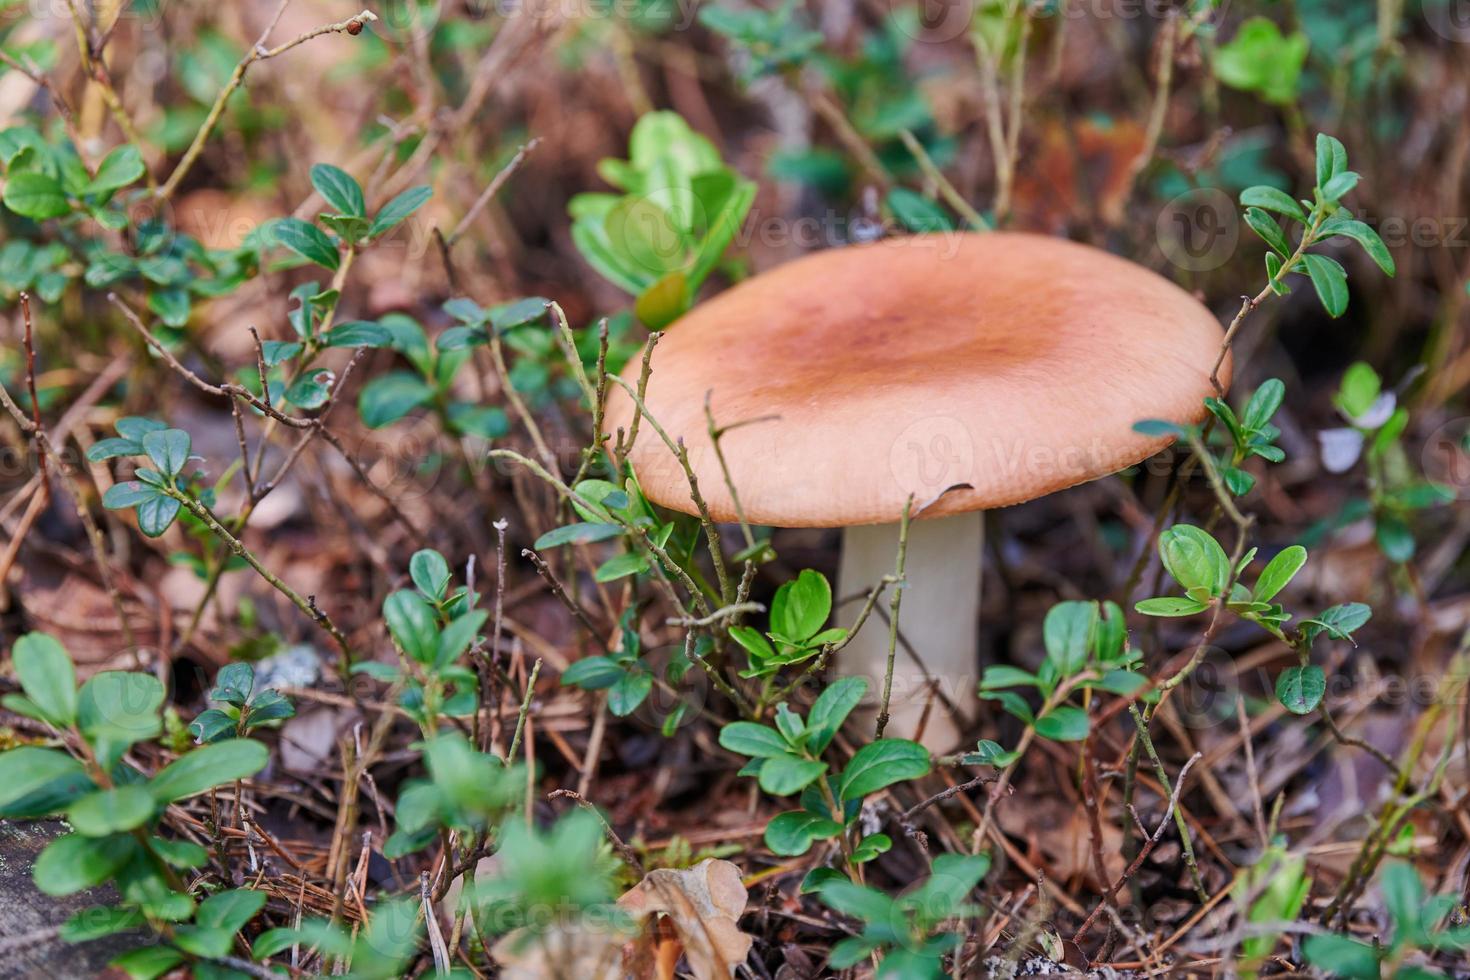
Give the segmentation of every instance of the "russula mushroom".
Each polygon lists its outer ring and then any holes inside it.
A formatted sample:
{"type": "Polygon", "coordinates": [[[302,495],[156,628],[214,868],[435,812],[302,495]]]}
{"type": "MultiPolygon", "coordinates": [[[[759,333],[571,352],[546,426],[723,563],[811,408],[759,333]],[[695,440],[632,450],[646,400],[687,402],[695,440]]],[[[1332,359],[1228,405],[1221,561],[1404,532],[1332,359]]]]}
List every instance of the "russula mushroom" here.
{"type": "MultiPolygon", "coordinates": [[[[1213,314],[1184,290],[1146,269],[1093,247],[1021,232],[901,237],[817,253],[752,278],[701,304],[671,326],[654,352],[645,405],[672,438],[683,438],[704,499],[716,521],[736,521],[737,513],[706,430],[705,395],[720,426],[773,415],[778,417],[726,431],[720,442],[744,515],[754,525],[844,528],[837,594],[846,597],[865,592],[894,569],[900,519],[911,496],[916,509],[930,502],[910,527],[900,629],[907,646],[896,658],[888,735],[913,736],[935,679],[940,697],[926,724],[924,741],[935,749],[951,748],[960,722],[942,707],[947,702],[964,715],[977,703],[978,633],[984,511],[1029,500],[1124,469],[1154,454],[1169,441],[1133,431],[1142,418],[1193,424],[1201,419],[1223,333],[1213,314]]],[[[660,439],[641,436],[628,457],[647,497],[664,507],[695,514],[686,474],[660,439]]],[[[881,690],[889,633],[876,615],[833,660],[837,672],[869,677],[871,693],[881,690]]],[[[611,387],[606,431],[629,425],[634,405],[621,387],[611,387]]],[[[850,625],[862,603],[851,601],[839,610],[839,622],[850,625]]]]}

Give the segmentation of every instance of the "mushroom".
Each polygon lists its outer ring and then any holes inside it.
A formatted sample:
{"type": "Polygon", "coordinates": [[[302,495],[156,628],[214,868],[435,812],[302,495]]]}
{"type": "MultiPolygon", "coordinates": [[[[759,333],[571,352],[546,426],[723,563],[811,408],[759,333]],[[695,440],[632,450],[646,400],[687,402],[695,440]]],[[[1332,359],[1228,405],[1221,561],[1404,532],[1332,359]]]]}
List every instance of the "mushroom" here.
{"type": "MultiPolygon", "coordinates": [[[[908,535],[900,648],[895,662],[888,734],[913,737],[937,681],[939,704],[928,717],[923,740],[933,749],[949,749],[977,701],[979,604],[984,510],[1020,503],[1122,470],[1154,454],[1170,441],[1133,430],[1142,418],[1190,424],[1201,420],[1223,334],[1214,316],[1188,293],[1155,273],[1098,249],[1043,235],[991,232],[903,237],[816,253],[747,280],[699,306],[672,325],[653,354],[645,405],[669,436],[683,439],[703,497],[717,522],[739,519],[707,430],[706,395],[719,426],[761,419],[726,431],[719,441],[741,509],[750,523],[783,527],[844,528],[837,594],[862,595],[894,568],[904,507],[919,510],[908,535]]],[[[640,438],[628,457],[648,499],[679,512],[696,513],[686,474],[659,438],[640,438]]],[[[881,690],[888,654],[888,630],[874,621],[833,658],[838,673],[869,677],[871,693],[881,690]]],[[[634,408],[627,394],[615,386],[609,396],[606,429],[627,428],[634,408]]],[[[839,611],[839,622],[850,626],[863,603],[849,600],[839,611]]],[[[1229,383],[1229,359],[1221,367],[1221,384],[1229,383]]]]}

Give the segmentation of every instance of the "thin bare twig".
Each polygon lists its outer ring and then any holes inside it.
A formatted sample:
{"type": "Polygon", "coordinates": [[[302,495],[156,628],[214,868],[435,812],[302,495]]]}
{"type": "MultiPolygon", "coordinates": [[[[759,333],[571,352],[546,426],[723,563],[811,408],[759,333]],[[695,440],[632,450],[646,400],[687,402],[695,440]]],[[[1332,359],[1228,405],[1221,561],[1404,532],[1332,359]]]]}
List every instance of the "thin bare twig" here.
{"type": "Polygon", "coordinates": [[[565,798],[573,800],[578,806],[590,812],[598,819],[609,841],[634,873],[641,878],[646,874],[645,868],[632,848],[621,838],[604,818],[599,810],[579,792],[559,788],[549,793],[547,799],[565,798]]]}
{"type": "Polygon", "coordinates": [[[451,248],[478,215],[496,195],[506,182],[519,168],[525,159],[542,141],[537,136],[521,146],[512,158],[495,176],[444,240],[445,249],[451,248]]]}
{"type": "MultiPolygon", "coordinates": [[[[900,609],[903,590],[900,586],[894,590],[890,600],[889,629],[889,639],[880,709],[877,716],[875,738],[881,739],[889,719],[889,710],[896,655],[900,609]]],[[[909,527],[914,498],[911,493],[905,502],[899,526],[899,541],[894,576],[895,580],[901,583],[904,579],[909,527]]]]}
{"type": "Polygon", "coordinates": [[[329,33],[346,33],[355,35],[361,32],[364,24],[377,20],[376,14],[366,9],[347,19],[312,29],[274,48],[266,49],[265,44],[284,13],[290,0],[280,0],[268,24],[255,43],[236,66],[230,78],[218,95],[191,143],[169,177],[157,191],[157,196],[166,200],[173,194],[196,162],[220,118],[230,98],[243,82],[246,74],[253,64],[278,56],[311,39],[329,33]]]}

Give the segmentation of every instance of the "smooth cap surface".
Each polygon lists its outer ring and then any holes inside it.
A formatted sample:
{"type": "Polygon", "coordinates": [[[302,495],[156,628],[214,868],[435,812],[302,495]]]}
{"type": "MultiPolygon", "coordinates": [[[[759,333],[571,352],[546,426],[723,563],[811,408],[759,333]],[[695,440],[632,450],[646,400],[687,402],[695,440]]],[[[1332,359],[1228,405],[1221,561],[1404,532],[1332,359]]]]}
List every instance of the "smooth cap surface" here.
{"type": "MultiPolygon", "coordinates": [[[[745,517],[754,524],[827,527],[898,521],[911,493],[918,508],[952,484],[969,483],[974,489],[949,492],[923,514],[929,517],[1014,504],[1124,469],[1155,453],[1170,441],[1133,432],[1137,420],[1199,421],[1223,330],[1209,310],[1180,288],[1150,270],[1094,248],[1055,238],[1019,233],[953,234],[891,239],[816,253],[753,278],[700,305],[671,326],[654,351],[646,404],[672,439],[683,438],[703,496],[717,521],[737,520],[736,510],[708,436],[704,407],[707,390],[716,424],[731,428],[720,440],[745,517]]],[[[645,419],[630,458],[647,497],[665,507],[695,514],[687,477],[645,419]]],[[[634,405],[622,387],[609,385],[606,432],[630,425],[634,405]]],[[[634,357],[623,376],[636,385],[641,362],[634,357]]],[[[1220,381],[1230,382],[1228,357],[1220,381]]]]}

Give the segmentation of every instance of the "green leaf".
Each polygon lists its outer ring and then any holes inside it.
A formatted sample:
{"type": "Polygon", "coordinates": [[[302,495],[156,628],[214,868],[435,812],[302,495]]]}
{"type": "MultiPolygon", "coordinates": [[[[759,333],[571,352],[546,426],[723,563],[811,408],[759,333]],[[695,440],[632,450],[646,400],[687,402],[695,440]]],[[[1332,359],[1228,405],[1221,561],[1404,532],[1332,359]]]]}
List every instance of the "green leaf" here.
{"type": "Polygon", "coordinates": [[[1006,751],[998,743],[988,739],[982,739],[977,742],[976,751],[963,757],[962,761],[963,765],[989,765],[999,769],[1006,767],[1018,759],[1019,755],[1013,751],[1006,751]]]}
{"type": "Polygon", "coordinates": [[[997,664],[986,667],[982,676],[979,687],[980,691],[989,691],[1018,686],[1026,686],[1039,687],[1041,682],[1037,676],[1023,669],[1011,665],[997,664]]]}
{"type": "Polygon", "coordinates": [[[173,522],[182,506],[179,500],[156,493],[154,496],[138,505],[137,510],[139,529],[147,537],[157,537],[163,534],[173,522]]]}
{"type": "Polygon", "coordinates": [[[184,960],[184,953],[174,947],[160,944],[138,948],[122,954],[111,960],[109,965],[121,970],[132,980],[154,980],[184,960]]]}
{"type": "Polygon", "coordinates": [[[727,724],[722,728],[719,737],[719,744],[728,750],[739,754],[757,758],[775,758],[789,754],[790,749],[785,739],[774,729],[764,725],[744,721],[727,724]]]}
{"type": "Polygon", "coordinates": [[[830,613],[832,601],[830,584],[821,573],[808,569],[802,571],[795,580],[784,584],[778,589],[771,604],[770,619],[772,632],[793,641],[803,641],[813,636],[823,627],[830,613]]]}
{"type": "Polygon", "coordinates": [[[371,224],[365,217],[355,217],[343,216],[330,213],[320,213],[318,218],[324,226],[343,241],[356,244],[362,242],[366,235],[371,224]]]}
{"type": "Polygon", "coordinates": [[[844,880],[834,882],[819,893],[823,903],[841,913],[869,923],[886,924],[898,917],[898,911],[892,898],[879,890],[844,880]]]}
{"type": "Polygon", "coordinates": [[[1360,175],[1352,171],[1342,171],[1334,175],[1331,179],[1321,186],[1322,197],[1328,201],[1335,202],[1355,188],[1360,180],[1360,175]]]}
{"type": "Polygon", "coordinates": [[[670,272],[683,268],[688,257],[686,236],[675,225],[669,212],[650,196],[630,195],[618,200],[606,216],[604,226],[607,238],[616,252],[636,275],[651,284],[670,272]]]}
{"type": "Polygon", "coordinates": [[[1276,295],[1283,296],[1290,294],[1290,287],[1280,280],[1284,264],[1280,255],[1276,251],[1268,250],[1265,254],[1264,258],[1268,279],[1268,284],[1276,295]]]}
{"type": "Polygon", "coordinates": [[[135,742],[156,737],[161,731],[160,707],[165,693],[161,683],[151,675],[137,672],[103,671],[92,676],[81,688],[78,696],[77,727],[97,750],[101,764],[107,769],[135,742]]]}
{"type": "Polygon", "coordinates": [[[819,754],[828,746],[850,713],[860,702],[868,690],[868,681],[862,677],[845,677],[830,682],[813,704],[807,716],[808,748],[813,754],[819,754]]]}
{"type": "Polygon", "coordinates": [[[1341,316],[1347,309],[1349,296],[1346,280],[1346,272],[1338,262],[1326,256],[1314,253],[1308,253],[1302,257],[1321,303],[1330,316],[1334,318],[1341,316]]]}
{"type": "Polygon", "coordinates": [[[488,343],[489,336],[485,328],[460,325],[448,328],[441,333],[436,340],[436,346],[439,351],[444,352],[463,350],[488,343]]]}
{"type": "Polygon", "coordinates": [[[438,671],[453,664],[473,643],[490,615],[483,610],[475,610],[450,622],[440,634],[440,639],[434,650],[434,666],[438,671]]]}
{"type": "Polygon", "coordinates": [[[842,773],[839,784],[840,795],[843,800],[852,800],[860,798],[894,783],[927,775],[930,770],[929,752],[917,743],[903,739],[884,738],[870,743],[857,751],[842,773]]]}
{"type": "Polygon", "coordinates": [[[754,202],[758,189],[756,182],[743,179],[727,168],[717,174],[706,173],[697,175],[691,180],[691,189],[704,207],[706,221],[688,274],[692,289],[697,290],[717,265],[738,233],[754,202]]]}
{"type": "Polygon", "coordinates": [[[123,144],[108,153],[98,166],[96,175],[87,185],[87,193],[99,193],[115,190],[130,185],[144,176],[145,166],[139,151],[133,144],[123,144]]]}
{"type": "Polygon", "coordinates": [[[1296,99],[1300,78],[1309,48],[1309,37],[1298,31],[1284,36],[1275,23],[1265,17],[1255,16],[1243,22],[1230,42],[1216,48],[1213,66],[1215,75],[1227,86],[1256,94],[1269,104],[1288,105],[1296,99]]]}
{"type": "Polygon", "coordinates": [[[806,853],[814,840],[831,838],[842,832],[842,825],[832,820],[804,810],[797,810],[780,813],[770,821],[764,835],[766,846],[775,854],[781,856],[798,856],[806,853]]]}
{"type": "Polygon", "coordinates": [[[114,876],[137,852],[138,846],[130,835],[115,835],[103,838],[91,838],[75,833],[56,838],[37,857],[32,872],[37,887],[45,894],[55,896],[68,895],[100,883],[114,876]]]}
{"type": "Polygon", "coordinates": [[[1345,148],[1339,140],[1324,133],[1319,133],[1316,139],[1315,154],[1315,173],[1316,185],[1320,187],[1325,185],[1335,176],[1346,169],[1347,157],[1345,148]]]}
{"type": "Polygon", "coordinates": [[[392,228],[411,215],[426,203],[432,195],[432,189],[427,186],[417,186],[404,191],[385,204],[374,218],[368,232],[369,238],[375,238],[392,228]]]}
{"type": "Polygon", "coordinates": [[[1285,386],[1279,379],[1272,378],[1262,383],[1252,395],[1244,410],[1241,422],[1248,431],[1258,431],[1267,425],[1284,400],[1285,386]]]}
{"type": "Polygon", "coordinates": [[[1276,694],[1281,704],[1294,714],[1302,715],[1309,714],[1317,708],[1325,693],[1325,675],[1323,669],[1315,665],[1289,667],[1277,679],[1276,694]]]}
{"type": "Polygon", "coordinates": [[[1231,493],[1236,496],[1242,496],[1249,492],[1255,485],[1255,477],[1243,470],[1232,466],[1223,468],[1221,474],[1224,482],[1231,493]]]}
{"type": "Polygon", "coordinates": [[[252,693],[254,686],[254,669],[249,663],[237,662],[224,665],[217,674],[214,687],[207,693],[210,700],[223,702],[237,706],[243,705],[252,693]]]}
{"type": "Polygon", "coordinates": [[[691,288],[685,272],[679,268],[665,274],[639,293],[636,298],[634,310],[640,322],[651,330],[661,330],[673,323],[689,309],[691,301],[691,288]]]}
{"type": "Polygon", "coordinates": [[[1131,697],[1148,683],[1147,678],[1137,672],[1121,669],[1116,669],[1105,672],[1103,676],[1094,686],[1124,697],[1131,697]]]}
{"type": "Polygon", "coordinates": [[[611,539],[624,533],[624,529],[617,524],[587,522],[568,525],[552,529],[539,537],[533,546],[537,551],[575,543],[588,543],[611,539]]]}
{"type": "Polygon", "coordinates": [[[362,189],[356,180],[343,170],[330,164],[316,164],[311,168],[310,175],[311,183],[328,205],[341,214],[352,217],[365,217],[366,213],[362,189]]]}
{"type": "Polygon", "coordinates": [[[95,791],[80,798],[67,810],[67,819],[78,833],[91,837],[104,837],[111,834],[128,831],[143,825],[151,818],[155,810],[155,802],[148,790],[139,785],[127,785],[109,789],[95,791]]]}
{"type": "Polygon", "coordinates": [[[1348,219],[1332,222],[1322,230],[1328,235],[1346,237],[1358,243],[1383,272],[1390,276],[1395,276],[1396,270],[1394,259],[1376,231],[1361,221],[1348,219]]]}
{"type": "Polygon", "coordinates": [[[1435,919],[1426,919],[1426,901],[1423,884],[1417,872],[1411,864],[1400,862],[1392,862],[1383,867],[1379,884],[1391,917],[1393,921],[1396,941],[1411,943],[1417,946],[1425,945],[1427,938],[1427,925],[1433,925],[1435,919]]]}
{"type": "Polygon", "coordinates": [[[433,661],[438,644],[438,630],[432,609],[422,596],[415,592],[407,590],[399,590],[389,595],[383,602],[383,614],[390,632],[400,648],[411,658],[420,663],[429,663],[433,661]]]}
{"type": "Polygon", "coordinates": [[[954,224],[947,212],[937,203],[907,188],[896,187],[889,191],[885,203],[895,219],[909,231],[917,233],[930,233],[952,231],[954,224]]]}
{"type": "Polygon", "coordinates": [[[921,887],[916,909],[920,921],[933,925],[959,912],[961,903],[991,868],[991,859],[988,853],[972,854],[941,854],[933,860],[933,872],[921,887]]]}
{"type": "Polygon", "coordinates": [[[58,728],[68,728],[75,722],[77,703],[75,671],[71,659],[58,640],[46,633],[34,632],[23,635],[16,643],[12,652],[12,659],[16,675],[27,697],[42,712],[46,719],[58,728]]]}
{"type": "Polygon", "coordinates": [[[266,722],[289,718],[295,716],[295,709],[287,699],[277,691],[267,690],[257,695],[250,704],[247,721],[247,730],[252,729],[266,722]]]}
{"type": "Polygon", "coordinates": [[[143,438],[141,443],[145,452],[162,473],[171,481],[178,476],[189,458],[191,450],[191,442],[189,434],[182,430],[173,428],[149,432],[143,438]]]}
{"type": "Polygon", "coordinates": [[[1258,208],[1248,208],[1243,216],[1247,224],[1271,249],[1284,258],[1290,256],[1293,250],[1289,241],[1275,220],[1258,208]]]}
{"type": "Polygon", "coordinates": [[[1375,537],[1378,545],[1385,558],[1397,563],[1404,563],[1412,559],[1416,551],[1416,544],[1411,529],[1401,518],[1387,514],[1380,514],[1375,523],[1375,537]]]}
{"type": "Polygon", "coordinates": [[[1180,524],[1166,529],[1160,536],[1158,549],[1164,565],[1177,582],[1188,591],[1200,589],[1212,596],[1222,595],[1230,580],[1231,569],[1228,557],[1219,543],[1206,532],[1192,525],[1180,524]]]}
{"type": "Polygon", "coordinates": [[[264,341],[262,345],[262,357],[267,367],[274,367],[284,362],[295,358],[303,349],[303,344],[299,342],[271,341],[264,341]]]}
{"type": "Polygon", "coordinates": [[[0,753],[0,807],[5,807],[58,780],[79,776],[85,772],[80,762],[60,750],[23,745],[0,753]]]}
{"type": "Polygon", "coordinates": [[[1142,600],[1135,605],[1136,611],[1145,615],[1164,617],[1179,617],[1193,615],[1208,609],[1208,604],[1186,597],[1159,597],[1142,600]]]}
{"type": "Polygon", "coordinates": [[[801,717],[795,713],[785,701],[778,704],[774,718],[776,728],[792,747],[801,747],[805,746],[806,727],[801,717]]]}
{"type": "Polygon", "coordinates": [[[1265,184],[1246,188],[1240,195],[1241,206],[1255,207],[1284,214],[1303,222],[1307,221],[1307,215],[1298,202],[1287,193],[1277,188],[1265,184]]]}
{"type": "Polygon", "coordinates": [[[538,296],[523,298],[491,308],[488,312],[489,320],[497,331],[503,333],[518,327],[541,320],[546,314],[550,304],[548,299],[538,296]]]}
{"type": "Polygon", "coordinates": [[[1035,721],[1035,729],[1038,735],[1056,741],[1081,741],[1087,737],[1089,730],[1089,720],[1087,715],[1082,709],[1069,705],[1060,705],[1035,721]]]}
{"type": "Polygon", "coordinates": [[[1303,951],[1308,962],[1336,976],[1354,980],[1381,980],[1382,973],[1379,959],[1372,947],[1336,934],[1313,934],[1303,938],[1303,951]]]}
{"type": "Polygon", "coordinates": [[[786,753],[767,757],[759,773],[759,784],[765,792],[778,796],[790,795],[799,791],[825,774],[827,770],[826,762],[805,759],[786,753]]]}
{"type": "Polygon", "coordinates": [[[804,877],[799,887],[799,894],[810,894],[818,892],[825,886],[833,882],[847,880],[846,876],[836,868],[828,867],[819,867],[811,869],[804,877]]]}
{"type": "Polygon", "coordinates": [[[211,744],[193,750],[160,771],[147,785],[154,798],[163,803],[172,802],[201,793],[211,788],[251,776],[263,769],[269,759],[269,752],[263,744],[247,739],[235,739],[211,744]]]}
{"type": "Polygon", "coordinates": [[[1381,379],[1375,370],[1365,362],[1359,361],[1353,363],[1344,373],[1338,392],[1334,399],[1335,406],[1351,419],[1362,417],[1371,409],[1381,392],[1381,379]]]}
{"type": "Polygon", "coordinates": [[[1363,625],[1371,618],[1372,612],[1370,607],[1362,603],[1348,603],[1333,606],[1321,613],[1318,617],[1304,621],[1302,625],[1302,631],[1308,634],[1308,643],[1319,633],[1324,632],[1336,639],[1350,639],[1353,632],[1363,625]]]}
{"type": "Polygon", "coordinates": [[[26,171],[10,174],[6,181],[2,198],[5,205],[16,214],[36,220],[41,220],[63,216],[71,212],[71,207],[61,185],[54,179],[42,173],[26,171]]]}
{"type": "Polygon", "coordinates": [[[856,863],[865,863],[871,861],[892,848],[892,839],[886,835],[881,833],[875,833],[862,838],[853,849],[852,860],[856,863]]]}
{"type": "Polygon", "coordinates": [[[297,218],[286,218],[278,222],[274,227],[276,242],[312,262],[333,271],[337,270],[340,264],[340,257],[337,249],[328,236],[314,225],[297,218]]]}
{"type": "Polygon", "coordinates": [[[1232,440],[1238,444],[1242,443],[1244,437],[1242,427],[1234,412],[1228,404],[1221,400],[1213,397],[1207,397],[1204,401],[1206,408],[1225,426],[1232,440]]]}
{"type": "Polygon", "coordinates": [[[588,690],[598,690],[607,688],[618,682],[627,671],[608,657],[600,656],[590,656],[571,663],[561,675],[562,685],[576,686],[588,690]]]}
{"type": "Polygon", "coordinates": [[[1184,427],[1169,421],[1158,419],[1144,419],[1134,423],[1132,427],[1133,431],[1146,436],[1157,438],[1168,437],[1177,438],[1184,435],[1187,431],[1184,427]]]}
{"type": "Polygon", "coordinates": [[[113,437],[100,440],[92,444],[88,449],[86,456],[90,462],[101,462],[112,458],[139,455],[143,452],[141,444],[133,440],[113,437]]]}
{"type": "Polygon", "coordinates": [[[324,369],[308,370],[292,382],[290,388],[285,389],[285,399],[295,406],[308,411],[314,411],[326,404],[326,400],[332,397],[332,382],[337,381],[337,375],[324,369]]]}
{"type": "Polygon", "coordinates": [[[750,656],[752,665],[775,658],[776,652],[768,640],[754,628],[742,625],[729,627],[729,634],[750,656]]]}
{"type": "Polygon", "coordinates": [[[438,552],[431,549],[421,549],[412,556],[409,563],[410,577],[419,590],[436,602],[444,599],[451,575],[447,560],[438,552]]]}
{"type": "MultiPolygon", "coordinates": [[[[208,960],[228,955],[233,946],[234,936],[225,930],[205,928],[186,924],[175,928],[172,938],[173,944],[186,952],[208,960]]],[[[196,977],[206,976],[197,967],[194,973],[196,977]]]]}
{"type": "Polygon", "coordinates": [[[364,424],[373,429],[381,428],[402,418],[411,411],[427,404],[434,399],[434,390],[422,377],[407,371],[393,371],[370,380],[361,390],[359,396],[359,411],[364,424]]]}
{"type": "Polygon", "coordinates": [[[608,709],[615,717],[625,717],[633,712],[647,697],[653,686],[653,675],[645,669],[624,671],[622,676],[608,690],[608,709]]]}
{"type": "Polygon", "coordinates": [[[211,708],[199,713],[190,724],[188,730],[200,744],[214,741],[225,735],[235,733],[237,726],[237,720],[219,709],[211,708]]]}
{"type": "Polygon", "coordinates": [[[458,433],[490,440],[501,438],[508,434],[510,430],[509,420],[504,409],[497,406],[472,404],[467,402],[453,402],[448,406],[447,417],[449,426],[458,433]]]}
{"type": "MultiPolygon", "coordinates": [[[[845,970],[858,965],[883,947],[884,941],[861,934],[843,939],[833,945],[828,955],[828,965],[837,970],[845,970]]],[[[902,980],[906,964],[900,961],[906,950],[892,950],[879,967],[886,972],[875,975],[875,980],[902,980]],[[896,976],[885,971],[890,962],[897,963],[899,972],[896,976]]],[[[938,974],[939,963],[933,962],[910,971],[914,976],[934,980],[938,974]]]]}
{"type": "Polygon", "coordinates": [[[277,927],[262,932],[252,944],[252,952],[257,960],[262,960],[276,955],[288,949],[302,940],[302,933],[296,929],[288,927],[277,927]]]}
{"type": "Polygon", "coordinates": [[[1304,565],[1307,559],[1306,549],[1299,545],[1292,545],[1276,555],[1263,570],[1257,581],[1253,595],[1254,601],[1265,602],[1273,598],[1291,581],[1304,565]]]}
{"type": "Polygon", "coordinates": [[[241,929],[264,907],[267,897],[265,892],[246,888],[238,888],[215,894],[200,904],[195,915],[195,923],[206,928],[221,929],[233,934],[241,929]]]}
{"type": "Polygon", "coordinates": [[[342,323],[327,331],[323,338],[323,342],[327,347],[352,348],[362,347],[377,348],[388,346],[392,339],[391,333],[376,322],[359,320],[342,323]]]}
{"type": "Polygon", "coordinates": [[[650,567],[647,559],[644,555],[634,552],[627,552],[613,557],[602,563],[594,572],[594,580],[598,582],[610,582],[630,575],[648,571],[650,567]]]}
{"type": "Polygon", "coordinates": [[[94,906],[78,910],[60,927],[58,934],[63,941],[70,943],[86,942],[144,925],[145,919],[135,908],[94,906]]]}
{"type": "Polygon", "coordinates": [[[1095,625],[1099,616],[1096,602],[1066,601],[1053,606],[1044,617],[1043,636],[1048,659],[1055,667],[1061,678],[1073,676],[1085,666],[1095,625]]]}

